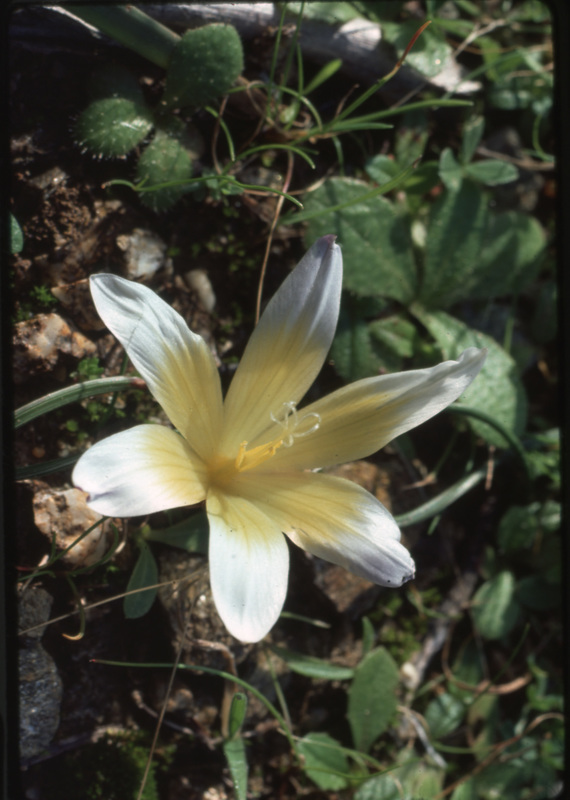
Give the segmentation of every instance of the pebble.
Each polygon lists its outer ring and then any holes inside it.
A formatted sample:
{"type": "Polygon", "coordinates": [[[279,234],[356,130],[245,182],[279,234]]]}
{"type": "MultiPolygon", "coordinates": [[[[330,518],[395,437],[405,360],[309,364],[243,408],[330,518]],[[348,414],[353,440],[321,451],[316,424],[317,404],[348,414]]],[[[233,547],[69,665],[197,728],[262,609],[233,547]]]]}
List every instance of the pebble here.
{"type": "MultiPolygon", "coordinates": [[[[58,549],[65,549],[71,545],[89,528],[103,518],[86,504],[86,493],[77,488],[62,490],[52,488],[38,491],[34,494],[33,501],[34,522],[43,535],[49,538],[50,542],[54,536],[58,549]]],[[[103,523],[72,547],[61,560],[68,566],[74,568],[91,566],[99,561],[106,552],[108,523],[103,523]]]]}
{"type": "MultiPolygon", "coordinates": [[[[13,359],[14,367],[14,382],[18,385],[35,376],[50,373],[57,377],[56,368],[62,355],[69,355],[78,360],[96,354],[96,345],[86,337],[67,323],[56,313],[38,315],[29,320],[17,323],[15,327],[13,359]]],[[[62,376],[65,380],[65,371],[62,376]]]]}
{"type": "Polygon", "coordinates": [[[147,229],[136,228],[129,234],[119,235],[116,239],[117,246],[125,253],[126,277],[132,280],[151,278],[157,271],[163,267],[167,269],[169,275],[172,271],[172,261],[167,255],[167,245],[157,234],[147,229]]]}

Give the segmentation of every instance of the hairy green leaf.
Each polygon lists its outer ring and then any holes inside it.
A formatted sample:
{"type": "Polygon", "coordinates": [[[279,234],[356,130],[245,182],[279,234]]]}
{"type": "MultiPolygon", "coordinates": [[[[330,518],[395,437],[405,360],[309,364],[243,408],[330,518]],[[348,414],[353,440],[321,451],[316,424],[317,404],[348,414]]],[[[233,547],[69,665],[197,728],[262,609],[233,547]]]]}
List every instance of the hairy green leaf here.
{"type": "MultiPolygon", "coordinates": [[[[381,196],[377,196],[340,210],[309,220],[305,240],[312,241],[334,230],[343,249],[345,266],[344,287],[358,295],[388,297],[407,304],[415,297],[417,286],[416,268],[413,255],[409,224],[398,212],[392,202],[381,196]]],[[[305,198],[305,212],[321,210],[343,203],[366,192],[367,184],[353,179],[332,178],[305,198]]]]}
{"type": "Polygon", "coordinates": [[[325,791],[336,791],[347,787],[347,779],[341,773],[349,773],[349,764],[345,754],[337,741],[325,733],[310,733],[298,742],[298,753],[304,757],[304,770],[308,776],[319,788],[325,791]]]}
{"type": "Polygon", "coordinates": [[[348,694],[348,710],[347,714],[355,746],[359,751],[368,752],[376,740],[387,728],[395,714],[397,705],[396,688],[399,682],[398,668],[386,648],[380,647],[366,655],[356,669],[348,694]]]}
{"type": "MultiPolygon", "coordinates": [[[[494,339],[469,327],[444,312],[426,312],[418,306],[413,306],[411,310],[427,328],[441,349],[444,359],[456,359],[464,349],[471,346],[488,348],[488,356],[478,376],[459,400],[465,404],[485,412],[515,434],[520,434],[525,430],[527,414],[527,402],[525,390],[518,376],[514,360],[494,339]]],[[[474,431],[488,442],[499,447],[504,447],[508,444],[502,435],[484,422],[473,418],[466,418],[474,431]]]]}

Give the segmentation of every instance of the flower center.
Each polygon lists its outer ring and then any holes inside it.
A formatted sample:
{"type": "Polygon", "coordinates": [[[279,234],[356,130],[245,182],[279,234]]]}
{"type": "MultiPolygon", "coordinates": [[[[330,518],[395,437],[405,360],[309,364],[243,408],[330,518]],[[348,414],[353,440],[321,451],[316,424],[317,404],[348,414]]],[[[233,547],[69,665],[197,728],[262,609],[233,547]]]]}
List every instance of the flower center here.
{"type": "Polygon", "coordinates": [[[210,478],[216,483],[224,482],[236,474],[255,468],[274,456],[277,451],[281,446],[290,447],[296,439],[304,437],[314,432],[319,428],[321,419],[319,414],[312,412],[299,417],[295,402],[290,401],[283,403],[278,414],[270,414],[271,420],[282,428],[279,434],[271,441],[247,450],[248,441],[244,441],[240,444],[238,453],[235,460],[219,457],[214,458],[209,465],[210,478]]]}

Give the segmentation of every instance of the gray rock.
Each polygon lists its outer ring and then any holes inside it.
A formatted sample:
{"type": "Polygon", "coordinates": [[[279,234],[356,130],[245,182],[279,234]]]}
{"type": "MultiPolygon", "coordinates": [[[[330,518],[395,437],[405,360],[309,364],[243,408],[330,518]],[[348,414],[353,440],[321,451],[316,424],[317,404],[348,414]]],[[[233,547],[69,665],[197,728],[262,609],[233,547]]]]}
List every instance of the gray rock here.
{"type": "MultiPolygon", "coordinates": [[[[19,667],[20,752],[21,758],[24,763],[38,755],[49,746],[59,726],[62,695],[62,684],[54,661],[40,643],[45,628],[38,628],[28,633],[22,633],[20,640],[19,667]]],[[[19,602],[19,628],[23,631],[48,620],[52,602],[51,596],[42,588],[32,586],[22,591],[19,602]]]]}

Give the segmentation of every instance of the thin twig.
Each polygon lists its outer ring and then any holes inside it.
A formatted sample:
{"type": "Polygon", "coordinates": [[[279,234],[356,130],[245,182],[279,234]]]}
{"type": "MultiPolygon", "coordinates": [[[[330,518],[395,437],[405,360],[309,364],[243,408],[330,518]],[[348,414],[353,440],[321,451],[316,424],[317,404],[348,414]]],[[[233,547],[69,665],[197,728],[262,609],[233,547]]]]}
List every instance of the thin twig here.
{"type": "MultiPolygon", "coordinates": [[[[261,302],[268,259],[274,233],[284,201],[284,196],[280,195],[278,198],[273,218],[269,232],[259,281],[256,305],[256,311],[255,322],[258,323],[261,311],[261,302]]],[[[287,172],[284,180],[282,189],[283,193],[287,192],[292,176],[294,161],[292,152],[287,152],[288,160],[287,172]]]]}

